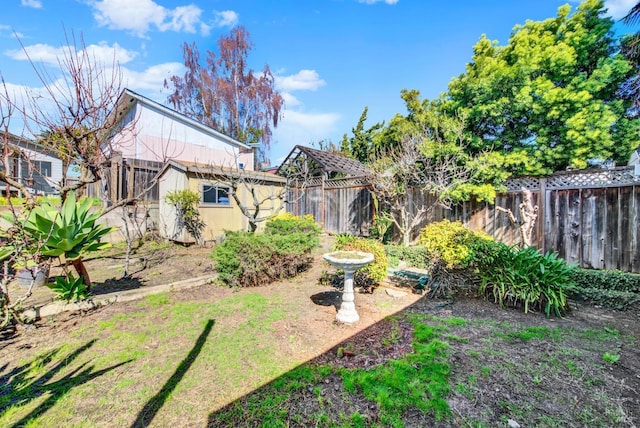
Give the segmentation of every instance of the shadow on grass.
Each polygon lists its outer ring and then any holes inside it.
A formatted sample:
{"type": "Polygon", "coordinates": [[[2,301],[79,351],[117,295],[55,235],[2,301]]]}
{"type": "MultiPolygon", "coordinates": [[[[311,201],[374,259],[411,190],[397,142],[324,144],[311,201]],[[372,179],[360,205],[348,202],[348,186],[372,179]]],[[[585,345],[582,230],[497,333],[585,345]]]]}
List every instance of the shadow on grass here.
{"type": "MultiPolygon", "coordinates": [[[[382,366],[388,361],[402,358],[412,352],[412,327],[406,327],[409,323],[393,320],[401,313],[409,313],[412,307],[425,304],[416,302],[358,332],[315,357],[218,409],[209,413],[207,423],[208,428],[223,428],[235,426],[288,426],[295,427],[318,426],[341,426],[348,427],[371,426],[387,426],[380,420],[380,404],[366,397],[362,392],[346,387],[343,378],[345,372],[382,366]]],[[[312,295],[311,299],[316,305],[340,307],[343,294],[339,291],[327,291],[312,295]]],[[[435,415],[417,413],[420,424],[412,426],[433,426],[435,415]]],[[[433,307],[434,302],[429,301],[426,306],[433,307]]]]}
{"type": "Polygon", "coordinates": [[[157,413],[191,366],[198,356],[212,329],[215,321],[209,319],[202,332],[196,341],[194,346],[186,357],[179,365],[173,374],[157,394],[148,401],[138,414],[131,426],[133,428],[145,427],[149,425],[157,413]]]}
{"type": "MultiPolygon", "coordinates": [[[[88,382],[133,360],[128,360],[94,372],[94,366],[89,366],[85,362],[57,381],[49,383],[60,371],[66,368],[82,353],[93,346],[97,339],[94,339],[81,346],[76,350],[60,359],[58,363],[37,379],[31,380],[29,374],[33,366],[45,366],[54,360],[60,348],[55,349],[41,356],[30,362],[15,368],[9,372],[0,376],[0,414],[4,413],[7,409],[15,405],[24,405],[42,396],[49,395],[46,399],[34,409],[11,426],[18,427],[25,425],[32,419],[42,414],[54,406],[57,401],[64,396],[73,388],[88,382]]],[[[7,369],[8,364],[0,368],[0,373],[7,369]]]]}

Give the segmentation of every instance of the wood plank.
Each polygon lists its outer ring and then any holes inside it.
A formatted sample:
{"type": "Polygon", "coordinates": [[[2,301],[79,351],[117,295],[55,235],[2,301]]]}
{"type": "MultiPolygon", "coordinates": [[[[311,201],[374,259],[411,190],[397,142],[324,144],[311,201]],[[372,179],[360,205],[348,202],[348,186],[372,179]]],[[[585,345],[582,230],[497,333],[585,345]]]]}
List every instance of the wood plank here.
{"type": "Polygon", "coordinates": [[[618,188],[605,189],[606,211],[604,250],[604,269],[614,270],[618,268],[620,255],[618,241],[618,188]]]}
{"type": "Polygon", "coordinates": [[[565,260],[569,262],[575,262],[579,263],[581,259],[581,210],[580,205],[581,201],[580,197],[581,189],[566,190],[567,200],[566,214],[564,217],[564,227],[565,237],[564,241],[565,245],[565,260]]]}
{"type": "Polygon", "coordinates": [[[570,232],[567,223],[568,201],[568,190],[556,190],[556,207],[554,215],[554,219],[557,230],[556,243],[556,251],[560,257],[566,260],[568,257],[568,236],[570,232]]]}
{"type": "Polygon", "coordinates": [[[557,190],[547,190],[545,197],[545,217],[544,221],[545,227],[545,252],[552,251],[557,252],[557,241],[558,237],[557,218],[557,190]]]}
{"type": "Polygon", "coordinates": [[[632,255],[632,272],[640,273],[640,231],[639,233],[640,225],[640,186],[633,186],[632,199],[633,203],[632,204],[630,217],[632,226],[631,239],[632,243],[631,247],[632,255]]]}
{"type": "Polygon", "coordinates": [[[631,186],[625,186],[619,188],[619,198],[618,202],[619,208],[618,235],[620,250],[620,257],[618,269],[629,272],[632,271],[633,245],[631,237],[634,228],[638,226],[631,222],[633,203],[632,205],[633,190],[631,186]]]}
{"type": "Polygon", "coordinates": [[[595,198],[592,189],[585,189],[581,194],[581,258],[578,265],[587,268],[593,268],[593,252],[595,235],[593,232],[593,222],[595,214],[595,198]]]}

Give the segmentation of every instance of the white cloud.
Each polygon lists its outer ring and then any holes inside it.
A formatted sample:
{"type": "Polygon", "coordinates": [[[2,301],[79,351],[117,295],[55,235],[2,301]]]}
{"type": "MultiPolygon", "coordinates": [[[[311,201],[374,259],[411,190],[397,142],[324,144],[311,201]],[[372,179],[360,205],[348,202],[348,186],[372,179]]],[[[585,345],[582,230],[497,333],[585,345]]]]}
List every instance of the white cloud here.
{"type": "Polygon", "coordinates": [[[21,5],[25,7],[29,7],[37,9],[42,8],[42,2],[39,0],[21,0],[21,5]]]}
{"type": "Polygon", "coordinates": [[[117,42],[110,46],[105,42],[100,42],[98,45],[94,44],[86,46],[86,50],[90,58],[95,59],[97,63],[109,65],[115,62],[121,65],[128,63],[138,56],[137,52],[122,48],[117,42]]]}
{"type": "Polygon", "coordinates": [[[636,0],[606,0],[604,5],[608,10],[608,15],[617,20],[623,18],[630,10],[636,3],[636,0]]]}
{"type": "Polygon", "coordinates": [[[285,100],[285,109],[283,118],[273,133],[273,145],[271,151],[272,165],[280,165],[284,159],[295,145],[309,145],[325,139],[336,130],[337,123],[342,118],[339,114],[331,112],[327,113],[319,112],[313,113],[305,112],[303,104],[298,98],[291,94],[292,91],[315,91],[327,84],[315,70],[303,69],[294,74],[283,76],[284,70],[278,70],[275,80],[277,88],[285,100]]]}
{"type": "Polygon", "coordinates": [[[214,20],[213,25],[216,27],[232,27],[236,25],[239,21],[239,15],[234,11],[228,10],[223,11],[214,11],[214,20]]]}
{"type": "Polygon", "coordinates": [[[301,105],[301,103],[295,96],[290,93],[286,92],[281,92],[281,94],[285,102],[285,105],[287,108],[301,105]]]}
{"type": "Polygon", "coordinates": [[[201,9],[194,5],[187,6],[180,6],[166,14],[167,22],[162,23],[157,27],[162,31],[170,30],[172,31],[179,32],[183,30],[189,33],[196,33],[202,11],[201,9]]]}
{"type": "Polygon", "coordinates": [[[370,4],[374,4],[379,2],[383,2],[390,5],[394,5],[394,4],[398,3],[399,0],[358,0],[359,3],[370,4]]]}
{"type": "Polygon", "coordinates": [[[163,22],[167,12],[165,8],[157,4],[151,0],[139,0],[135,1],[127,0],[103,0],[91,3],[94,9],[94,17],[100,26],[105,26],[111,29],[120,30],[128,30],[139,36],[144,36],[145,33],[149,31],[151,25],[160,26],[163,22]]]}
{"type": "MultiPolygon", "coordinates": [[[[90,4],[94,9],[94,17],[100,26],[105,26],[110,29],[129,31],[140,37],[146,37],[146,33],[155,28],[160,32],[168,31],[194,33],[200,32],[204,35],[208,34],[211,26],[202,21],[202,9],[193,4],[168,9],[160,5],[153,0],[92,0],[90,4]]],[[[222,17],[224,18],[235,17],[237,23],[237,13],[230,11],[224,11],[222,17]]],[[[215,19],[219,19],[217,13],[215,19]]]]}
{"type": "MultiPolygon", "coordinates": [[[[28,60],[29,58],[35,63],[43,63],[49,65],[58,66],[60,61],[64,59],[69,53],[70,46],[55,47],[45,44],[36,44],[25,46],[24,50],[22,49],[9,50],[5,51],[5,55],[15,60],[28,60]]],[[[110,46],[105,42],[86,46],[86,50],[90,58],[99,64],[103,64],[108,65],[114,62],[121,64],[125,64],[131,61],[137,56],[137,52],[122,48],[117,42],[110,46]]]]}
{"type": "Polygon", "coordinates": [[[320,78],[319,74],[314,70],[304,69],[295,74],[287,76],[276,76],[275,79],[278,89],[285,91],[306,90],[314,91],[326,84],[324,80],[320,78]]]}
{"type": "Polygon", "coordinates": [[[45,44],[35,44],[33,45],[25,46],[24,50],[22,49],[6,50],[4,54],[14,60],[26,60],[30,59],[35,63],[41,63],[58,66],[59,60],[63,58],[66,51],[66,47],[55,47],[45,44]]]}
{"type": "MultiPolygon", "coordinates": [[[[153,91],[157,94],[160,94],[159,90],[163,87],[165,79],[169,79],[172,75],[182,75],[184,72],[184,64],[177,62],[171,62],[154,65],[141,72],[131,70],[126,68],[122,68],[123,78],[123,86],[139,92],[148,91],[153,91]]],[[[149,97],[156,99],[155,95],[149,97]]],[[[163,98],[161,102],[165,101],[163,98]]]]}
{"type": "Polygon", "coordinates": [[[287,109],[282,120],[274,131],[273,138],[273,144],[271,150],[271,161],[272,165],[280,165],[295,145],[304,145],[308,146],[322,140],[326,140],[327,136],[336,130],[336,124],[341,118],[339,114],[335,113],[306,113],[287,109]]]}

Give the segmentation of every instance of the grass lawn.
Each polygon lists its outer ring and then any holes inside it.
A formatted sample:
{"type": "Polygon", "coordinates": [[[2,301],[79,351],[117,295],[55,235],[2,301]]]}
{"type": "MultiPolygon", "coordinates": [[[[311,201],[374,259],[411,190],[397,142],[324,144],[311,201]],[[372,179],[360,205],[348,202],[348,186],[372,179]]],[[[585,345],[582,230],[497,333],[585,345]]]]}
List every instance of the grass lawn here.
{"type": "Polygon", "coordinates": [[[39,327],[0,337],[0,426],[57,427],[309,426],[340,427],[389,426],[494,427],[516,422],[521,426],[548,426],[631,427],[640,424],[640,324],[637,311],[612,312],[586,306],[575,309],[564,319],[547,319],[539,314],[501,309],[489,302],[468,297],[444,300],[412,295],[394,299],[378,288],[372,295],[358,294],[355,299],[363,320],[356,326],[334,324],[335,304],[320,302],[332,293],[330,286],[317,285],[318,270],[296,279],[264,287],[234,291],[209,284],[194,289],[150,296],[139,301],[116,304],[85,314],[65,315],[41,321],[39,327]]]}

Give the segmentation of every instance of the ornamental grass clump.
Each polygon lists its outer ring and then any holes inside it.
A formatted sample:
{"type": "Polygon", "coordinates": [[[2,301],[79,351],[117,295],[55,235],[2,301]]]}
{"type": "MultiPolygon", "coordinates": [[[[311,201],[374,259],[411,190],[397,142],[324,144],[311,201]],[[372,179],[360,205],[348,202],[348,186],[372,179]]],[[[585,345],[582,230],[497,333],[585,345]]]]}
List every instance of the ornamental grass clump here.
{"type": "Polygon", "coordinates": [[[566,292],[567,288],[571,286],[574,267],[568,264],[554,253],[541,254],[535,247],[528,247],[521,249],[517,247],[510,247],[501,243],[497,243],[499,250],[494,252],[492,257],[479,260],[477,272],[481,282],[478,292],[491,298],[501,306],[522,307],[526,313],[530,310],[542,310],[548,318],[553,314],[557,316],[565,315],[567,309],[566,292]]]}

